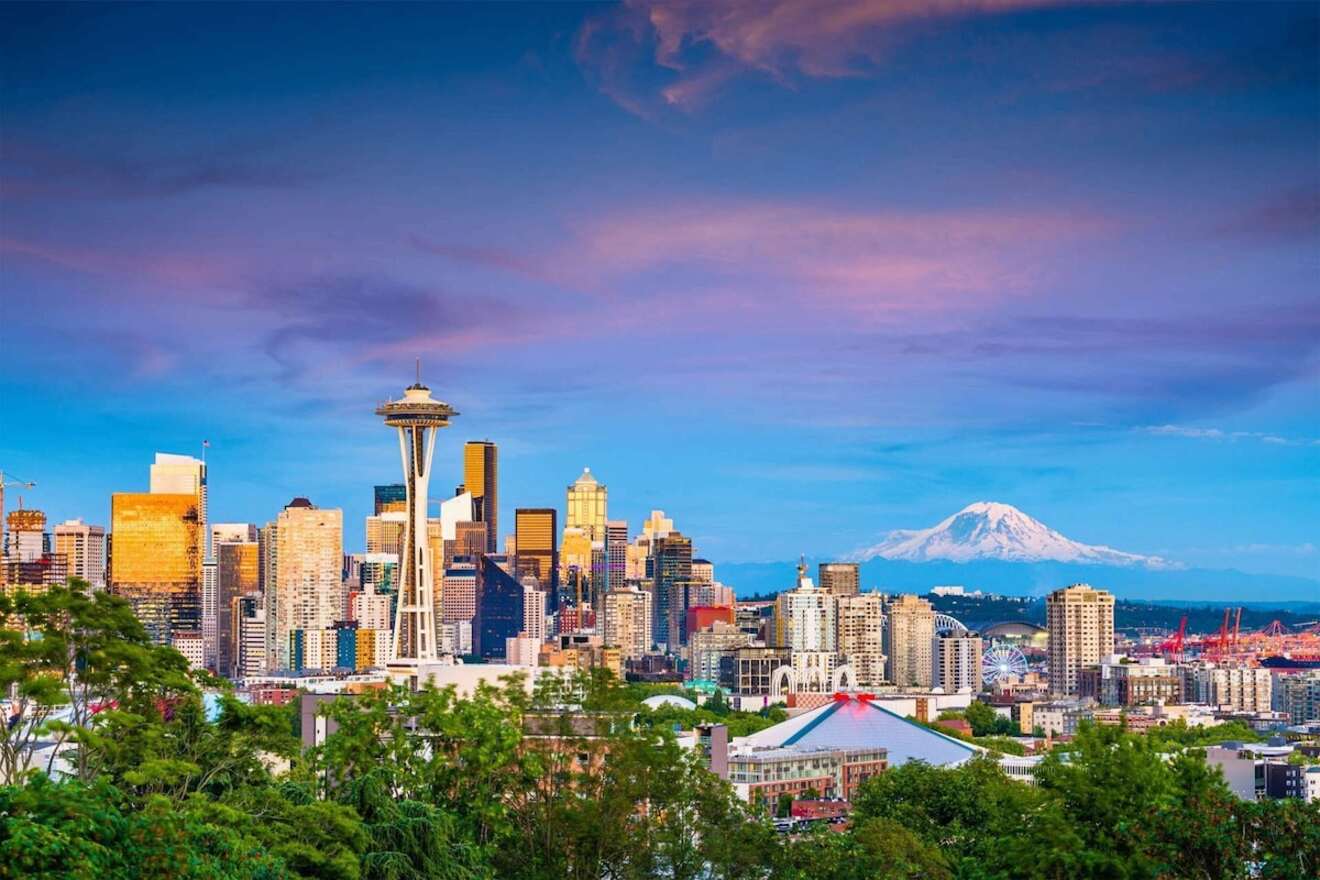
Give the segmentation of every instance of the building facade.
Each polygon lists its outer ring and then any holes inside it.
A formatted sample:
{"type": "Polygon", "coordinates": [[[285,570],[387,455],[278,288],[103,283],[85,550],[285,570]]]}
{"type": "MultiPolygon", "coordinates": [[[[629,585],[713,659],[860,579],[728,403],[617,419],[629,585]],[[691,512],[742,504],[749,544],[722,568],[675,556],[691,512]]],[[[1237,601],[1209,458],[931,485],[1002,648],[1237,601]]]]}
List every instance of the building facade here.
{"type": "Polygon", "coordinates": [[[498,451],[496,445],[488,440],[466,442],[464,449],[464,488],[471,494],[473,502],[473,520],[485,524],[485,542],[484,552],[495,553],[498,547],[499,522],[498,469],[498,451]]]}
{"type": "Polygon", "coordinates": [[[1098,665],[1102,658],[1112,654],[1114,649],[1114,596],[1110,593],[1081,583],[1051,592],[1046,599],[1047,628],[1049,639],[1047,653],[1050,677],[1050,694],[1058,696],[1077,695],[1079,687],[1079,674],[1084,667],[1098,665]]]}
{"type": "Polygon", "coordinates": [[[88,581],[94,591],[106,588],[106,533],[103,526],[85,524],[81,519],[72,519],[58,525],[53,530],[53,552],[64,556],[68,567],[68,575],[88,581]]]}
{"type": "Polygon", "coordinates": [[[935,678],[934,661],[935,617],[931,602],[914,595],[900,595],[888,607],[889,656],[890,680],[901,687],[933,687],[935,678]]]}
{"type": "Polygon", "coordinates": [[[860,563],[830,562],[818,564],[818,579],[819,587],[823,592],[837,596],[851,596],[860,593],[860,563]]]}
{"type": "Polygon", "coordinates": [[[602,627],[603,641],[605,645],[619,648],[624,659],[635,659],[649,652],[653,643],[652,630],[651,593],[633,587],[613,590],[605,594],[602,627]]]}

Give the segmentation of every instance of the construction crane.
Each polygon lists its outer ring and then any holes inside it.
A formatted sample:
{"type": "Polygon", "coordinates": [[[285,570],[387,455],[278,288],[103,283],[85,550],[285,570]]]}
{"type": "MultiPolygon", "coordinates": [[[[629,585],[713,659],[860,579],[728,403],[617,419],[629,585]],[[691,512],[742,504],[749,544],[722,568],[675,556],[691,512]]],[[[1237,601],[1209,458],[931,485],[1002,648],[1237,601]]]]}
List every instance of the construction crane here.
{"type": "Polygon", "coordinates": [[[7,553],[6,534],[6,525],[4,507],[4,490],[8,488],[29,489],[35,488],[36,484],[34,481],[23,481],[16,478],[8,479],[4,471],[0,471],[0,557],[7,553]]]}
{"type": "Polygon", "coordinates": [[[1232,640],[1232,650],[1235,654],[1238,649],[1238,642],[1239,638],[1241,617],[1243,609],[1244,608],[1240,607],[1237,610],[1234,624],[1232,640]]]}
{"type": "Polygon", "coordinates": [[[1160,651],[1168,655],[1173,662],[1180,662],[1182,655],[1188,617],[1185,613],[1180,620],[1179,627],[1175,635],[1160,644],[1160,651]]]}

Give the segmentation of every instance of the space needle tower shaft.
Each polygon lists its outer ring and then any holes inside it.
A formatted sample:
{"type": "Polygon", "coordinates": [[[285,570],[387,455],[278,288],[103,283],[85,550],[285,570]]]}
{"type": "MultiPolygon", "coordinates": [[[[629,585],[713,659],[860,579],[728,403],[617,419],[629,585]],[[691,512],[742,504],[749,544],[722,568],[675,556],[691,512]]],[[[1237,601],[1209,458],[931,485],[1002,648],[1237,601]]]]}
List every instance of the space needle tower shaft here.
{"type": "Polygon", "coordinates": [[[428,491],[437,430],[448,426],[450,418],[459,414],[446,403],[433,399],[429,388],[420,382],[420,366],[417,382],[405,389],[402,399],[384,402],[375,411],[389,426],[397,429],[406,491],[406,520],[401,551],[395,619],[390,666],[413,667],[438,660],[433,589],[433,566],[441,562],[432,559],[428,537],[428,491]]]}

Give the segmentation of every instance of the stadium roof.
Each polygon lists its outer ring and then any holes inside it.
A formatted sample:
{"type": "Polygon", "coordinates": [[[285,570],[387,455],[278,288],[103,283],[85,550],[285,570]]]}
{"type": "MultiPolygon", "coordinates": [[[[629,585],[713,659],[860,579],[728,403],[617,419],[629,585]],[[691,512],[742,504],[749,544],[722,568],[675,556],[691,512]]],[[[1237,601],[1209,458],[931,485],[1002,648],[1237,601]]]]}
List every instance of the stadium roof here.
{"type": "Polygon", "coordinates": [[[885,748],[890,766],[897,766],[916,759],[937,766],[959,765],[983,750],[979,747],[933,730],[887,709],[865,697],[839,695],[833,702],[746,737],[735,740],[736,749],[791,748],[814,750],[825,748],[846,749],[885,748]]]}

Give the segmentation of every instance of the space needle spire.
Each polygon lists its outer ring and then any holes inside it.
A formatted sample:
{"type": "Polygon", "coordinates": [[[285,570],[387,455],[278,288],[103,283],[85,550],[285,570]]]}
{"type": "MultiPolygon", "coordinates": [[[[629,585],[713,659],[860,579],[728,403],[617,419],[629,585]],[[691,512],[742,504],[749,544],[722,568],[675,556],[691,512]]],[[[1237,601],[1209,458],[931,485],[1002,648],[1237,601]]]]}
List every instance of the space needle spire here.
{"type": "Polygon", "coordinates": [[[433,566],[441,562],[432,559],[428,538],[428,490],[437,430],[448,426],[450,418],[459,414],[446,403],[433,399],[428,387],[421,383],[419,358],[416,383],[406,388],[402,399],[386,401],[374,410],[389,427],[397,428],[406,490],[406,520],[403,539],[394,631],[389,667],[404,671],[438,660],[433,590],[433,566]]]}

